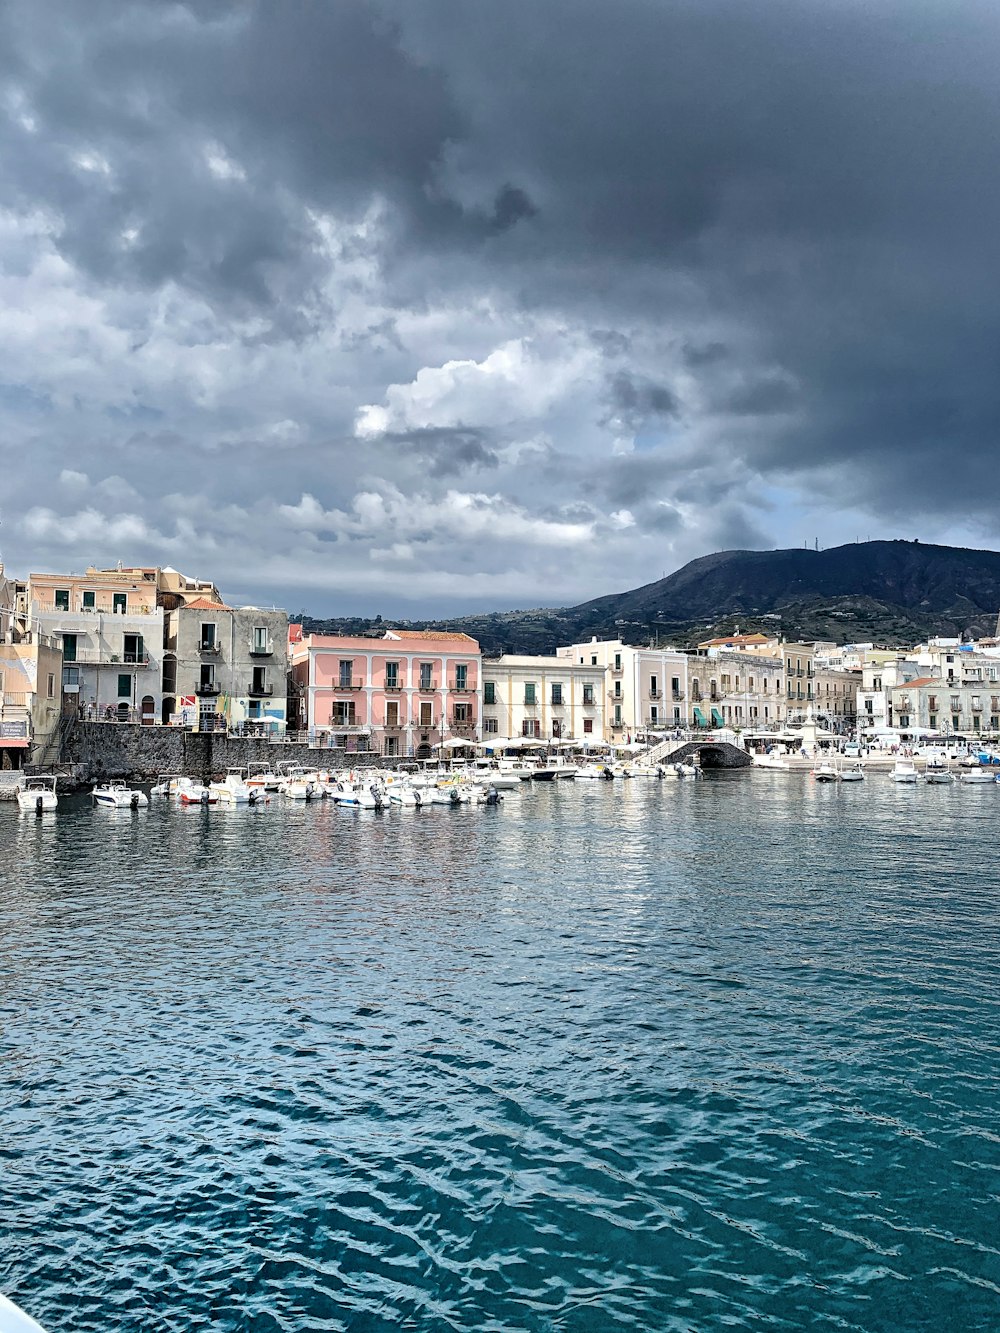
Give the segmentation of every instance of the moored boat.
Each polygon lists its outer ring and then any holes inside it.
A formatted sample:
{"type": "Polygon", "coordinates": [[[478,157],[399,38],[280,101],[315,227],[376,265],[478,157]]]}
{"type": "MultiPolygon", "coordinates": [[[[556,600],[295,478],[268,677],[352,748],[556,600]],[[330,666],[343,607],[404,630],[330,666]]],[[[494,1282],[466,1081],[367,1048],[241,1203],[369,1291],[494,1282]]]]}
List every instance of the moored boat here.
{"type": "Polygon", "coordinates": [[[58,803],[56,788],[57,779],[53,776],[36,776],[27,778],[25,787],[17,792],[17,801],[20,812],[39,814],[48,813],[56,810],[58,803]]]}
{"type": "Polygon", "coordinates": [[[129,788],[125,783],[108,783],[96,785],[92,791],[92,798],[95,806],[136,810],[149,807],[149,800],[145,793],[138,789],[129,788]]]}
{"type": "Polygon", "coordinates": [[[918,772],[912,759],[906,756],[901,756],[896,759],[893,769],[890,775],[893,782],[901,784],[916,784],[918,779],[918,772]]]}

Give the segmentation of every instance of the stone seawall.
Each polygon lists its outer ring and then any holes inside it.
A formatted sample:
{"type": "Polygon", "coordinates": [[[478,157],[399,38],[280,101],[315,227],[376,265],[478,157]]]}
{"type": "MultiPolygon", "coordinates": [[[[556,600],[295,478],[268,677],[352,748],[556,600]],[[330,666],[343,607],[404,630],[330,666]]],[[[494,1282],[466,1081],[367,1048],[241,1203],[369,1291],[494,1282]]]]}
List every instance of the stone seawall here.
{"type": "Polygon", "coordinates": [[[231,737],[221,733],[196,733],[179,728],[98,722],[77,722],[65,743],[60,758],[61,764],[71,764],[86,772],[90,779],[110,779],[151,780],[161,773],[181,773],[205,781],[231,767],[244,767],[256,763],[275,765],[282,762],[333,769],[349,769],[359,764],[383,762],[373,755],[349,754],[337,749],[314,749],[303,743],[274,742],[258,737],[231,737]]]}

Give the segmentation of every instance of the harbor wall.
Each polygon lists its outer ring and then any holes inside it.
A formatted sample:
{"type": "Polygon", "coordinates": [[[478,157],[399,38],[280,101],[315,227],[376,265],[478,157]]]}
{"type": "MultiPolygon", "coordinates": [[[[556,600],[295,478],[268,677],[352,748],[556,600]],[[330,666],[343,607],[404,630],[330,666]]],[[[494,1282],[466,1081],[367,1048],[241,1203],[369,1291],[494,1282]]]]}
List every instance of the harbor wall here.
{"type": "Polygon", "coordinates": [[[374,756],[348,753],[332,748],[314,749],[303,743],[271,741],[262,737],[232,737],[222,733],[198,733],[180,728],[121,723],[77,722],[64,743],[59,762],[73,766],[91,779],[151,780],[161,773],[181,773],[206,781],[230,767],[243,767],[257,763],[276,765],[281,762],[333,769],[349,769],[359,764],[381,762],[374,756]]]}

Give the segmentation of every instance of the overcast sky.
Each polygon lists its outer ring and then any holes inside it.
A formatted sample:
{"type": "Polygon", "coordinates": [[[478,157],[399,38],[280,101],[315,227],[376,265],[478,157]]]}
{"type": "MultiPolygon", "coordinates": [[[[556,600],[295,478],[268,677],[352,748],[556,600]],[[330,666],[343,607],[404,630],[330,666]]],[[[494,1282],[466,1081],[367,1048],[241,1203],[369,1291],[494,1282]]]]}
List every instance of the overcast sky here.
{"type": "Polygon", "coordinates": [[[941,0],[689,0],[340,0],[252,3],[8,0],[0,10],[0,549],[11,571],[81,569],[91,562],[163,563],[218,582],[228,597],[330,614],[414,615],[570,603],[648,582],[711,550],[900,536],[995,547],[1000,406],[1000,6],[941,0]]]}

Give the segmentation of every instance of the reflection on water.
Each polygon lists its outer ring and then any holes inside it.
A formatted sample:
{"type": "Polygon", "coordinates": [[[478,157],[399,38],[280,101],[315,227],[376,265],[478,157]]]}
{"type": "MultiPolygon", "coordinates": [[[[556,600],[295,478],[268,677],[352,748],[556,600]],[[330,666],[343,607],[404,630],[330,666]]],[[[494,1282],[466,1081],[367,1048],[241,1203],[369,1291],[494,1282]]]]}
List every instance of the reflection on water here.
{"type": "Polygon", "coordinates": [[[1000,789],[901,788],[875,777],[852,788],[812,784],[793,774],[716,774],[702,782],[559,783],[510,793],[501,809],[347,811],[324,805],[115,812],[72,801],[37,821],[1,805],[0,1107],[3,1112],[0,1284],[56,1330],[702,1329],[729,1326],[882,1330],[995,1328],[1000,1284],[996,1230],[997,890],[990,857],[1000,789]]]}

